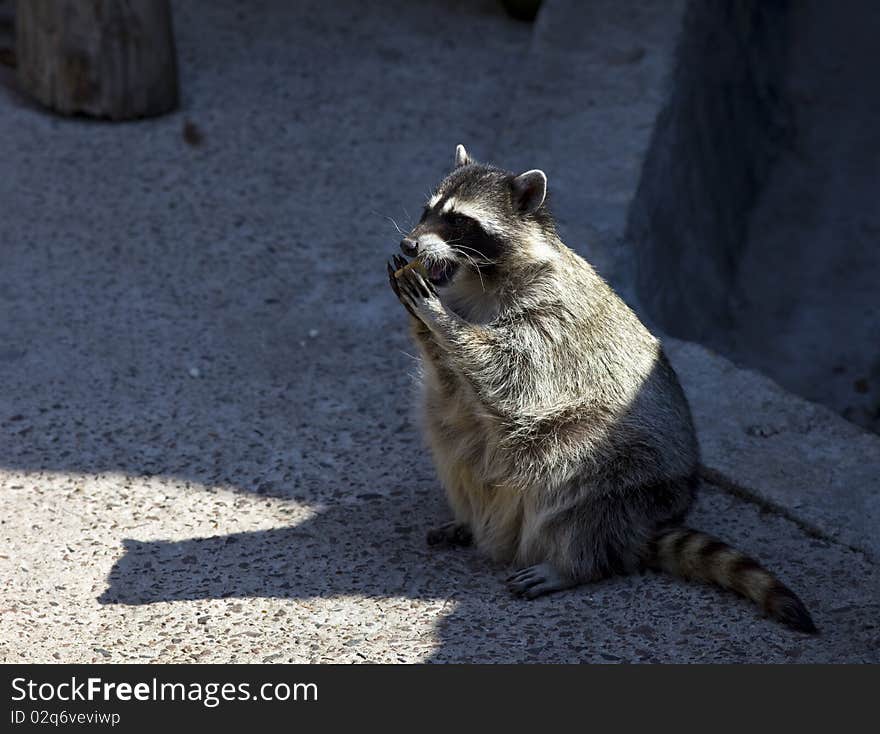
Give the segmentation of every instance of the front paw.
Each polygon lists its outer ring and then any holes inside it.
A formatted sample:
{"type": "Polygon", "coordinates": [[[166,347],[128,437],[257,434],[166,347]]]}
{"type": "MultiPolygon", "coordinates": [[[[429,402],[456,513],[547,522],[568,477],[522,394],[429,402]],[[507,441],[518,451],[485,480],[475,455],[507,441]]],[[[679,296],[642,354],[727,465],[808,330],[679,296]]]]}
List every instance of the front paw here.
{"type": "Polygon", "coordinates": [[[413,268],[402,270],[408,263],[402,256],[396,256],[387,265],[390,284],[393,291],[400,301],[412,315],[427,325],[431,325],[443,311],[443,307],[433,285],[413,268]]]}

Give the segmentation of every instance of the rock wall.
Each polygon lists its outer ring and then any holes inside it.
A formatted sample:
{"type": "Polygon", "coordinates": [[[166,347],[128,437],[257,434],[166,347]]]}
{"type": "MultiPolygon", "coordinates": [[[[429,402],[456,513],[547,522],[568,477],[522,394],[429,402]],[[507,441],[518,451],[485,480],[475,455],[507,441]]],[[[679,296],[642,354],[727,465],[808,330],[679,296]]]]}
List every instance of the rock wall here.
{"type": "Polygon", "coordinates": [[[731,289],[747,229],[748,217],[771,164],[790,135],[790,121],[782,91],[789,37],[790,15],[788,2],[691,2],[685,14],[669,98],[657,121],[638,190],[630,209],[627,237],[635,247],[637,297],[652,320],[667,332],[683,338],[701,340],[730,321],[733,306],[731,289]]]}

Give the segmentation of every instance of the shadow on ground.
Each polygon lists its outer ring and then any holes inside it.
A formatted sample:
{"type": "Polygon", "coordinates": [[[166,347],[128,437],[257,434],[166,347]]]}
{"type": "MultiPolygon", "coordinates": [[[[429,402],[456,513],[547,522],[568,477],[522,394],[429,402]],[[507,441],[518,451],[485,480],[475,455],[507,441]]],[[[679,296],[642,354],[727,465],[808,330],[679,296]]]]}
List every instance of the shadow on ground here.
{"type": "Polygon", "coordinates": [[[694,519],[704,526],[726,526],[728,536],[756,551],[798,588],[824,628],[818,639],[794,633],[764,619],[746,602],[706,586],[690,585],[652,573],[606,581],[530,602],[512,598],[503,586],[504,571],[470,550],[429,548],[424,541],[425,529],[446,516],[441,500],[432,489],[418,489],[404,498],[372,496],[357,504],[332,507],[298,526],[177,541],[124,541],[124,553],[112,570],[100,603],[134,605],[183,600],[268,597],[291,599],[329,599],[354,595],[377,599],[443,600],[451,603],[449,612],[439,615],[433,662],[628,662],[870,660],[877,656],[876,625],[869,621],[880,605],[863,605],[863,583],[871,584],[872,570],[859,561],[841,575],[841,567],[858,557],[825,542],[805,538],[779,518],[768,516],[708,486],[694,519]],[[806,549],[831,559],[829,567],[816,569],[802,559],[806,549]],[[795,535],[802,548],[788,541],[795,535]]]}
{"type": "MultiPolygon", "coordinates": [[[[787,522],[718,492],[707,493],[694,522],[757,554],[803,594],[827,636],[810,641],[760,619],[750,606],[727,595],[652,575],[621,579],[527,603],[510,598],[502,585],[503,572],[472,552],[427,549],[423,533],[448,515],[410,414],[412,360],[402,310],[388,291],[383,264],[398,238],[384,215],[404,218],[443,173],[457,141],[488,150],[509,99],[509,56],[525,50],[529,31],[499,17],[495,2],[456,4],[467,20],[438,33],[447,4],[390,3],[371,15],[362,3],[267,4],[272,13],[246,13],[235,3],[179,4],[175,17],[187,96],[184,114],[120,127],[57,120],[3,97],[0,138],[15,142],[0,189],[6,207],[0,225],[0,462],[41,504],[40,473],[87,477],[77,501],[102,523],[115,521],[118,504],[135,505],[153,490],[143,477],[161,476],[177,498],[220,489],[318,507],[316,516],[296,526],[176,541],[139,540],[137,527],[123,525],[94,541],[80,528],[73,544],[124,543],[100,600],[103,607],[218,598],[326,599],[349,594],[387,601],[448,599],[450,612],[438,615],[434,661],[731,660],[857,659],[874,654],[860,585],[874,573],[855,552],[808,538],[787,522]],[[484,71],[461,80],[452,99],[445,84],[428,84],[402,57],[440,71],[452,51],[462,65],[484,71]],[[180,134],[184,117],[192,117],[205,136],[199,147],[188,146],[180,134]],[[390,14],[398,20],[393,40],[386,34],[390,14]],[[115,495],[128,482],[125,501],[115,495]]],[[[18,517],[8,553],[25,544],[50,554],[67,539],[47,536],[18,517]]],[[[186,537],[190,521],[167,511],[157,519],[170,537],[186,537]]],[[[69,619],[93,600],[55,589],[69,619]]],[[[115,628],[123,638],[141,623],[130,614],[115,628]]],[[[52,646],[80,633],[56,624],[52,646]]],[[[47,603],[39,588],[28,604],[47,603]]],[[[59,567],[76,574],[78,558],[59,567]]]]}

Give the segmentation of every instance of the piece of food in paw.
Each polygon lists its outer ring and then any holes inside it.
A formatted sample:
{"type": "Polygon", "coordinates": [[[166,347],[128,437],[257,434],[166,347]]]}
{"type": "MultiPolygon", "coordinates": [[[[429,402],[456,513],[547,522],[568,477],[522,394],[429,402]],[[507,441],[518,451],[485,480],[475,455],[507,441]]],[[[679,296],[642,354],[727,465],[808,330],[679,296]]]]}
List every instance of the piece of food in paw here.
{"type": "Polygon", "coordinates": [[[414,270],[423,276],[427,276],[427,271],[423,263],[417,258],[416,258],[394,272],[394,274],[397,279],[405,272],[409,270],[414,270]]]}

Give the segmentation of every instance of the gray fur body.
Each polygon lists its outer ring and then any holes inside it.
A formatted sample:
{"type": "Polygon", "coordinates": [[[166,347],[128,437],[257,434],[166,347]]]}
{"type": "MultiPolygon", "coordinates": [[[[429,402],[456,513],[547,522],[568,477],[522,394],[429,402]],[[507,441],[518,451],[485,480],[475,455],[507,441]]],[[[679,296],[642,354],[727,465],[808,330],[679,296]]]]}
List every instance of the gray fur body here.
{"type": "Polygon", "coordinates": [[[438,340],[417,327],[416,336],[423,353],[422,416],[430,449],[457,521],[470,527],[477,545],[495,558],[522,567],[546,562],[571,582],[595,580],[615,570],[634,571],[658,524],[682,517],[691,500],[691,482],[699,458],[688,406],[658,343],[585,261],[556,241],[556,256],[538,273],[531,274],[512,304],[501,298],[499,312],[489,326],[452,319],[449,331],[438,340]]]}
{"type": "Polygon", "coordinates": [[[473,539],[484,553],[517,569],[508,581],[513,592],[529,598],[578,584],[650,566],[726,585],[762,603],[776,580],[754,562],[708,536],[679,528],[667,543],[668,528],[676,528],[692,503],[700,455],[687,401],[657,339],[591,267],[559,239],[546,205],[546,177],[538,170],[516,176],[472,161],[459,145],[455,167],[430,200],[421,221],[400,246],[425,264],[425,276],[388,267],[392,287],[411,315],[412,332],[421,353],[421,413],[427,440],[456,521],[431,533],[428,541],[464,544],[473,539]],[[739,571],[753,574],[743,590],[739,571]]]}

